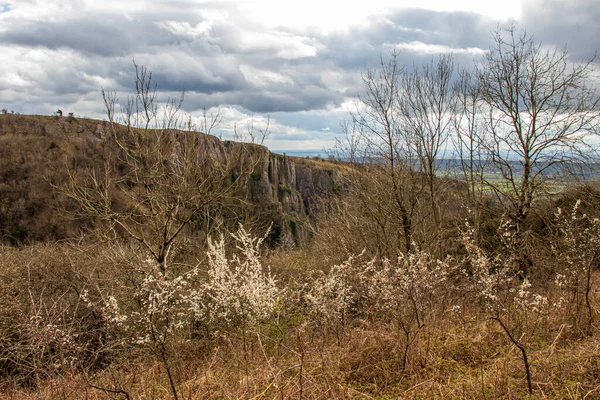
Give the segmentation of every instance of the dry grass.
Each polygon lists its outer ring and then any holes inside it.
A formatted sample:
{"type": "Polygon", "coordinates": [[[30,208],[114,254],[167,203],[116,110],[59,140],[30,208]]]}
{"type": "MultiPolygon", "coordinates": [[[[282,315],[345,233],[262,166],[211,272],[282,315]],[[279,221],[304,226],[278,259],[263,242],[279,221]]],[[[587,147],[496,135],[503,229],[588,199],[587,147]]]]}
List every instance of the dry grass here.
{"type": "MultiPolygon", "coordinates": [[[[169,364],[180,399],[465,399],[600,399],[600,290],[591,290],[591,304],[595,312],[591,331],[587,331],[574,322],[573,307],[558,308],[545,317],[534,319],[528,309],[509,316],[519,323],[518,339],[526,346],[531,367],[533,394],[529,394],[521,354],[499,325],[472,296],[453,290],[440,294],[414,338],[405,364],[406,338],[396,318],[376,316],[364,309],[341,322],[322,319],[312,313],[302,295],[303,287],[314,282],[315,269],[324,269],[330,263],[318,254],[297,250],[272,252],[269,262],[281,285],[288,289],[275,315],[247,329],[233,328],[204,334],[193,326],[166,341],[169,364]]],[[[12,339],[18,351],[29,351],[32,345],[54,347],[41,353],[40,361],[51,360],[63,350],[31,329],[16,342],[15,326],[28,328],[33,310],[59,327],[71,326],[74,338],[82,338],[79,331],[88,326],[97,329],[85,337],[85,354],[103,348],[88,345],[105,339],[101,318],[94,316],[81,304],[77,313],[63,311],[79,299],[76,288],[101,284],[106,291],[112,281],[100,279],[100,275],[129,280],[126,269],[98,245],[91,247],[53,244],[16,248],[0,247],[0,364],[9,365],[4,357],[12,339]]],[[[163,399],[174,398],[164,365],[150,347],[131,345],[118,350],[106,349],[102,363],[88,359],[54,370],[51,363],[45,366],[44,374],[26,381],[6,371],[0,377],[1,399],[163,399]]],[[[561,296],[556,286],[548,282],[535,288],[553,303],[561,296]]],[[[600,271],[595,270],[592,281],[600,282],[600,271]]]]}
{"type": "MultiPolygon", "coordinates": [[[[292,327],[276,335],[265,332],[248,334],[249,349],[244,354],[241,337],[233,335],[217,340],[211,349],[188,343],[179,345],[174,367],[181,399],[233,399],[242,398],[265,399],[385,399],[389,398],[418,399],[442,398],[447,399],[472,398],[501,399],[568,399],[597,398],[600,388],[600,340],[597,335],[578,339],[569,338],[569,327],[563,326],[551,341],[539,344],[539,350],[531,350],[531,361],[533,369],[534,395],[528,395],[521,361],[517,349],[508,342],[499,328],[490,321],[479,321],[462,325],[452,318],[442,318],[430,323],[413,352],[406,370],[400,368],[400,339],[393,326],[381,323],[358,322],[341,335],[304,324],[292,327]]],[[[66,375],[46,382],[36,391],[17,390],[5,393],[8,399],[93,399],[116,398],[154,399],[170,398],[169,385],[160,364],[144,358],[114,363],[111,367],[95,373],[66,375]]]]}

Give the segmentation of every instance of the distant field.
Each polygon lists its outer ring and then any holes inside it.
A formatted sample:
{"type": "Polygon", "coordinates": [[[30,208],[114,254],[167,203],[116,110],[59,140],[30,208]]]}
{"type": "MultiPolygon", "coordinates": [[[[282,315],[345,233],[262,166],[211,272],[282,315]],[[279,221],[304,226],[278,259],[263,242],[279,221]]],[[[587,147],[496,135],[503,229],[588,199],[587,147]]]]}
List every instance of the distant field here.
{"type": "Polygon", "coordinates": [[[326,150],[306,149],[292,149],[290,150],[270,150],[274,153],[279,154],[285,154],[290,156],[303,157],[316,157],[327,158],[326,150]]]}
{"type": "MultiPolygon", "coordinates": [[[[554,194],[561,191],[570,184],[580,181],[600,178],[600,163],[595,163],[590,164],[572,163],[550,168],[544,175],[545,192],[549,194],[554,194]]],[[[488,166],[485,167],[484,178],[489,184],[506,191],[512,190],[500,172],[492,169],[488,166]]],[[[445,159],[440,163],[441,169],[447,174],[461,179],[463,172],[460,165],[460,160],[456,159],[445,159]]],[[[511,166],[516,179],[521,172],[521,166],[519,162],[515,161],[511,166]]]]}

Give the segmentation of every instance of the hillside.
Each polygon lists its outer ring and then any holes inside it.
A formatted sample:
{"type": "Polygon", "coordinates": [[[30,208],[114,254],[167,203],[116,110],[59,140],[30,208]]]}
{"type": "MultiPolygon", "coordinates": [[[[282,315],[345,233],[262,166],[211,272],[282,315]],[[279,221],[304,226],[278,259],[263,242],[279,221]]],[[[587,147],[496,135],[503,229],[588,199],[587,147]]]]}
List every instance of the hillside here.
{"type": "Polygon", "coordinates": [[[508,222],[501,203],[488,196],[470,197],[465,184],[453,179],[435,179],[437,202],[430,205],[424,173],[403,168],[396,198],[392,180],[378,164],[365,165],[354,175],[347,164],[273,154],[267,148],[253,144],[222,141],[211,135],[173,130],[130,130],[101,121],[63,117],[0,115],[0,227],[5,245],[0,244],[0,393],[14,399],[192,398],[336,398],[488,398],[594,398],[600,389],[600,293],[597,289],[600,248],[599,184],[591,182],[565,189],[560,195],[539,199],[519,237],[508,222]],[[405,223],[411,223],[411,250],[403,251],[407,242],[405,223]],[[411,220],[403,219],[403,204],[411,205],[411,220]]]}
{"type": "MultiPolygon", "coordinates": [[[[55,188],[67,183],[70,174],[95,166],[101,166],[103,151],[115,149],[115,144],[109,135],[108,122],[83,118],[0,114],[0,243],[13,244],[66,239],[74,236],[94,222],[87,218],[73,218],[74,205],[65,200],[55,188]]],[[[244,205],[245,213],[266,225],[273,224],[271,238],[273,242],[297,243],[306,242],[309,231],[303,227],[318,211],[321,198],[339,194],[341,190],[344,166],[321,160],[306,159],[276,154],[262,146],[243,144],[251,147],[256,161],[247,183],[247,192],[239,199],[244,205]]],[[[222,141],[217,137],[200,133],[193,133],[200,137],[207,152],[226,158],[230,148],[239,148],[240,143],[222,141]]]]}

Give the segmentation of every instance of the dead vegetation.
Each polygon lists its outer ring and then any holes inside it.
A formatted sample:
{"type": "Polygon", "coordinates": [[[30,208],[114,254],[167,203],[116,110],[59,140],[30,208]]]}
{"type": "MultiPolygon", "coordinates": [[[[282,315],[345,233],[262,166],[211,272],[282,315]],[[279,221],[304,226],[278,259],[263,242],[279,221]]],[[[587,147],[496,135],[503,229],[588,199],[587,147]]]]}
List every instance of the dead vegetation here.
{"type": "MultiPolygon", "coordinates": [[[[253,145],[234,147],[240,152],[202,153],[208,144],[193,132],[181,133],[177,100],[158,105],[149,72],[136,66],[136,95],[119,110],[114,93],[104,92],[109,121],[102,128],[114,145],[92,161],[71,156],[60,181],[47,182],[68,214],[85,220],[77,240],[49,241],[0,247],[0,390],[7,399],[191,399],[252,398],[256,399],[521,398],[592,399],[600,394],[600,270],[600,190],[597,181],[567,188],[557,196],[546,195],[535,163],[525,154],[521,170],[493,155],[511,192],[483,190],[484,172],[474,160],[482,160],[501,141],[519,142],[527,133],[540,140],[555,132],[571,146],[581,138],[568,119],[565,132],[545,109],[535,114],[548,124],[543,132],[495,130],[496,137],[467,136],[463,176],[442,176],[438,151],[449,139],[447,130],[466,126],[447,120],[461,112],[468,119],[481,115],[467,110],[473,85],[460,81],[464,103],[434,102],[430,94],[450,90],[451,58],[405,73],[393,53],[391,61],[363,76],[369,92],[346,127],[352,156],[341,168],[346,175],[344,195],[322,204],[320,216],[312,226],[312,243],[300,248],[278,248],[269,242],[267,226],[247,214],[248,182],[256,178],[253,145]],[[403,91],[418,88],[429,101],[406,104],[403,91]],[[437,119],[429,120],[433,108],[440,107],[437,119]]],[[[558,69],[551,79],[564,79],[564,53],[541,53],[528,36],[518,37],[510,30],[499,32],[497,57],[480,73],[517,70],[502,64],[524,60],[558,69]],[[523,57],[503,57],[524,49],[523,57]]],[[[46,140],[29,144],[38,151],[4,161],[4,178],[22,183],[46,152],[71,144],[46,140]]],[[[498,120],[493,112],[463,133],[487,123],[493,127],[521,114],[510,109],[498,120]]],[[[485,91],[487,107],[494,108],[493,89],[517,78],[503,75],[485,91]]],[[[580,130],[594,127],[598,119],[589,111],[580,130]]],[[[586,80],[589,64],[584,64],[572,78],[586,80]]],[[[499,101],[517,107],[524,102],[519,91],[513,101],[499,101]]],[[[13,221],[27,214],[26,209],[12,212],[13,221]]],[[[307,159],[305,163],[320,168],[325,162],[307,159]]],[[[65,133],[75,125],[60,121],[65,133]]],[[[579,89],[567,78],[565,88],[579,89]]],[[[563,102],[554,112],[570,110],[563,102]]],[[[2,140],[19,132],[3,132],[2,140]]],[[[553,92],[543,103],[552,104],[553,92]]],[[[40,190],[40,205],[47,199],[40,190]]]]}

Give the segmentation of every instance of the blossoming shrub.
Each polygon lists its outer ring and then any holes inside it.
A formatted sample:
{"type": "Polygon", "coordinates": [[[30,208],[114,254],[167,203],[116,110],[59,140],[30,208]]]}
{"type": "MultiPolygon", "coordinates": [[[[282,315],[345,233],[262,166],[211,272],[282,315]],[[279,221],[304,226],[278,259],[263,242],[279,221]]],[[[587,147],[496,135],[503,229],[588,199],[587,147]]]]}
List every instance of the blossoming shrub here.
{"type": "Polygon", "coordinates": [[[67,254],[69,247],[56,244],[50,245],[36,245],[20,248],[0,247],[0,393],[9,385],[33,386],[40,384],[42,380],[63,375],[91,364],[101,364],[103,358],[96,351],[102,335],[102,328],[94,317],[88,314],[73,288],[79,285],[78,270],[71,263],[67,254]]]}
{"type": "Polygon", "coordinates": [[[111,326],[122,344],[126,343],[142,345],[164,340],[175,334],[184,337],[200,322],[212,331],[232,329],[252,325],[269,317],[277,306],[280,292],[275,279],[268,270],[264,272],[260,254],[260,248],[265,238],[255,238],[241,226],[236,233],[230,234],[237,246],[229,257],[224,234],[216,241],[209,239],[207,256],[208,265],[205,270],[200,264],[192,266],[174,265],[166,271],[151,258],[143,260],[133,254],[131,261],[136,264],[133,269],[138,280],[126,279],[109,287],[97,285],[92,296],[88,290],[83,291],[81,297],[89,307],[102,315],[104,321],[111,326]]]}
{"type": "Polygon", "coordinates": [[[270,316],[278,303],[279,291],[271,274],[263,270],[259,249],[265,238],[255,238],[242,227],[235,233],[231,234],[237,245],[231,256],[227,256],[226,243],[223,234],[218,241],[209,240],[208,265],[205,271],[200,264],[190,266],[186,264],[170,263],[168,269],[151,258],[143,259],[141,254],[131,253],[126,249],[115,249],[113,258],[125,263],[125,268],[118,277],[111,282],[99,282],[82,292],[80,297],[90,309],[99,316],[109,328],[109,337],[106,345],[121,349],[136,349],[149,350],[162,364],[169,381],[171,393],[176,397],[178,392],[175,362],[180,359],[179,353],[191,339],[200,340],[197,331],[199,323],[204,324],[210,333],[229,331],[240,328],[245,331],[270,316]]]}
{"type": "Polygon", "coordinates": [[[528,278],[523,276],[521,271],[516,266],[518,260],[514,250],[511,238],[512,234],[509,228],[505,229],[506,224],[501,224],[500,228],[504,249],[494,256],[490,255],[476,244],[473,238],[473,229],[468,223],[462,233],[461,240],[467,253],[461,270],[463,277],[464,291],[474,296],[481,304],[487,312],[496,315],[507,313],[515,307],[538,314],[547,312],[548,299],[534,290],[528,278]]]}
{"type": "MultiPolygon", "coordinates": [[[[339,327],[343,328],[349,318],[359,316],[364,310],[364,304],[368,291],[367,282],[362,279],[366,266],[362,260],[363,252],[358,256],[351,256],[343,263],[333,266],[327,274],[323,273],[316,279],[306,298],[313,316],[319,321],[323,322],[334,328],[339,327]]],[[[374,264],[373,260],[366,263],[366,265],[374,264]]]]}
{"type": "Polygon", "coordinates": [[[562,306],[567,320],[577,329],[587,334],[591,333],[595,314],[594,305],[591,300],[590,293],[593,284],[592,280],[593,276],[592,269],[597,266],[600,255],[600,220],[579,212],[581,201],[577,200],[569,213],[565,212],[559,207],[555,215],[558,229],[558,234],[552,246],[552,250],[556,260],[561,260],[556,266],[557,271],[554,283],[560,290],[560,296],[556,303],[562,306]]]}
{"type": "Polygon", "coordinates": [[[278,305],[280,292],[277,286],[277,282],[268,269],[263,268],[260,253],[260,248],[266,236],[259,238],[254,237],[241,226],[237,232],[231,235],[236,244],[236,250],[231,256],[227,255],[225,238],[222,234],[218,241],[209,240],[208,260],[209,264],[207,280],[201,286],[190,293],[190,305],[196,319],[202,321],[212,330],[223,330],[241,328],[246,329],[270,317],[278,305]]]}
{"type": "Polygon", "coordinates": [[[198,267],[193,267],[185,272],[180,272],[176,275],[171,272],[162,271],[153,259],[149,258],[140,262],[138,272],[141,280],[133,283],[129,293],[122,285],[116,285],[108,290],[103,290],[100,286],[96,288],[96,298],[92,299],[88,291],[83,291],[81,296],[88,306],[100,314],[113,332],[115,340],[123,345],[128,344],[148,345],[158,341],[163,342],[189,323],[189,317],[186,306],[194,277],[198,274],[198,267]]]}
{"type": "Polygon", "coordinates": [[[518,267],[519,255],[514,247],[513,232],[505,223],[500,225],[500,234],[504,243],[504,249],[495,256],[491,256],[477,246],[473,238],[473,229],[468,223],[461,237],[467,253],[462,272],[464,277],[463,284],[463,293],[468,293],[482,306],[486,316],[499,324],[510,340],[521,351],[529,392],[532,393],[532,381],[528,353],[529,343],[533,342],[535,335],[541,331],[548,319],[550,309],[548,299],[533,288],[527,277],[523,277],[518,267]]]}
{"type": "Polygon", "coordinates": [[[450,292],[448,277],[454,269],[450,262],[436,259],[426,252],[418,249],[406,255],[401,254],[395,262],[385,259],[380,264],[371,264],[366,267],[364,279],[368,282],[368,291],[370,311],[373,315],[379,318],[392,321],[400,329],[402,349],[400,353],[400,365],[402,370],[406,370],[410,367],[409,358],[412,349],[417,345],[423,331],[435,312],[442,312],[448,304],[444,301],[450,292]]]}
{"type": "Polygon", "coordinates": [[[414,321],[418,325],[423,325],[427,314],[446,294],[446,285],[448,277],[454,268],[449,262],[436,259],[426,252],[421,250],[415,250],[407,255],[401,254],[395,262],[385,259],[378,263],[368,263],[363,274],[363,279],[367,282],[370,310],[373,314],[385,319],[389,318],[408,321],[414,321]]]}
{"type": "Polygon", "coordinates": [[[453,269],[450,263],[438,260],[423,250],[415,250],[407,255],[401,255],[394,261],[388,259],[361,261],[363,254],[357,257],[352,256],[345,262],[335,266],[328,273],[317,279],[307,297],[315,318],[330,326],[343,328],[351,318],[366,318],[372,321],[391,323],[394,331],[400,333],[396,343],[400,346],[400,365],[402,370],[407,369],[410,350],[415,345],[421,332],[432,314],[437,311],[441,311],[445,305],[444,299],[449,292],[447,285],[449,275],[453,269]]]}

